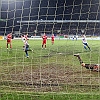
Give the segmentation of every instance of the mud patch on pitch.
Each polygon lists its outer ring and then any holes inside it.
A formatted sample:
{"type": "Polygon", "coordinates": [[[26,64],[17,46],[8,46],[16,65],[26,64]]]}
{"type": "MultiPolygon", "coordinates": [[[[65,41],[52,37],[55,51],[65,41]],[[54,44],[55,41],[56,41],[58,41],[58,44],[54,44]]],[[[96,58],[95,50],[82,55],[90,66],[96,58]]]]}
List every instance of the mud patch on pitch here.
{"type": "MultiPolygon", "coordinates": [[[[91,83],[92,84],[94,85],[97,84],[98,80],[99,82],[100,80],[99,78],[90,78],[94,76],[93,75],[91,72],[89,75],[89,71],[81,71],[77,70],[71,66],[65,66],[62,64],[58,64],[52,63],[50,64],[46,64],[36,67],[38,68],[31,67],[33,66],[29,67],[25,67],[25,66],[21,69],[20,67],[20,71],[16,69],[17,70],[12,69],[12,70],[8,72],[10,73],[6,75],[4,74],[3,73],[1,78],[3,79],[1,83],[0,84],[2,84],[6,86],[9,85],[9,87],[10,87],[16,90],[25,91],[29,91],[42,92],[46,92],[50,91],[55,92],[62,91],[66,91],[66,86],[69,92],[71,88],[72,89],[75,89],[75,86],[74,88],[72,87],[68,87],[71,86],[79,85],[83,84],[87,85],[91,83]]],[[[86,91],[85,89],[84,91],[86,91]]]]}

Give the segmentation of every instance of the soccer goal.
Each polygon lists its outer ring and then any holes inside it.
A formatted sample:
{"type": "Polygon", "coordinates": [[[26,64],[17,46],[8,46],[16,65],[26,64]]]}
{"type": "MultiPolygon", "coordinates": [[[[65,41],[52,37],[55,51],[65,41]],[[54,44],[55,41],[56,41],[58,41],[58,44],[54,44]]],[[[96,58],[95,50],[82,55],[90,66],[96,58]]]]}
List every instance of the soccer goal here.
{"type": "Polygon", "coordinates": [[[100,99],[100,72],[97,70],[90,69],[89,65],[96,65],[95,66],[100,64],[100,23],[100,0],[0,0],[0,30],[0,96],[1,100],[91,100],[95,100],[100,99]],[[21,35],[26,35],[24,34],[28,33],[28,41],[30,48],[34,51],[28,51],[29,57],[26,59],[25,52],[23,49],[24,44],[21,39],[21,35]],[[6,49],[6,37],[9,32],[13,32],[14,38],[12,41],[12,49],[6,49]],[[42,49],[42,37],[45,32],[47,36],[47,40],[46,49],[42,49]],[[91,50],[85,48],[82,42],[83,37],[81,36],[84,34],[86,35],[86,39],[91,50]],[[50,38],[53,33],[55,37],[54,43],[53,45],[50,38]],[[83,67],[83,63],[89,66],[83,67]],[[37,37],[37,39],[32,39],[32,37],[37,37]],[[75,57],[80,57],[79,60],[75,57]],[[3,37],[4,35],[4,39],[1,39],[3,37]]]}

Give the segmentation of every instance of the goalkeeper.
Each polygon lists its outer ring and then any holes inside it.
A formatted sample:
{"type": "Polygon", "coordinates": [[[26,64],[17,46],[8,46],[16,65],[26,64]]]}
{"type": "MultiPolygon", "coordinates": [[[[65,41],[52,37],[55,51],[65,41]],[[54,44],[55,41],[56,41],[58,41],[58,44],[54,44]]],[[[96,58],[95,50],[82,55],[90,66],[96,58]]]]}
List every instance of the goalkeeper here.
{"type": "Polygon", "coordinates": [[[74,54],[74,57],[75,55],[78,59],[81,65],[87,69],[94,71],[98,71],[96,72],[100,71],[100,65],[98,64],[85,64],[81,59],[79,54],[74,54]]]}

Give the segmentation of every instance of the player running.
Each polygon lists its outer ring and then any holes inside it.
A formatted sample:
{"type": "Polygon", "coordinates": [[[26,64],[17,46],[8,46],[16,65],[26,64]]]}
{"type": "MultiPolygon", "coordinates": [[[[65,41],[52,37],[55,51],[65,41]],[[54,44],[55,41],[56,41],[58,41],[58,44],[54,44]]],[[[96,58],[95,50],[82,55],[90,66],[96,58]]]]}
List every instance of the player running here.
{"type": "Polygon", "coordinates": [[[54,38],[55,38],[54,34],[52,34],[51,38],[52,46],[54,43],[54,38]]]}
{"type": "Polygon", "coordinates": [[[25,41],[25,43],[24,50],[27,58],[29,58],[29,56],[28,51],[32,51],[33,52],[32,48],[31,50],[27,41],[25,41]]]}
{"type": "Polygon", "coordinates": [[[87,50],[87,46],[89,50],[91,50],[87,42],[85,34],[83,36],[82,42],[84,46],[85,47],[83,48],[87,50]]]}
{"type": "Polygon", "coordinates": [[[100,71],[100,65],[98,64],[85,64],[81,59],[79,54],[74,54],[74,57],[75,55],[78,59],[81,65],[81,66],[86,67],[84,68],[94,71],[98,71],[96,72],[100,71]]]}
{"type": "Polygon", "coordinates": [[[7,50],[8,48],[8,44],[10,44],[10,48],[12,48],[12,33],[9,33],[7,36],[7,50]]]}
{"type": "Polygon", "coordinates": [[[44,34],[42,37],[43,41],[42,42],[42,49],[45,48],[46,50],[46,45],[47,37],[45,33],[44,34]]]}

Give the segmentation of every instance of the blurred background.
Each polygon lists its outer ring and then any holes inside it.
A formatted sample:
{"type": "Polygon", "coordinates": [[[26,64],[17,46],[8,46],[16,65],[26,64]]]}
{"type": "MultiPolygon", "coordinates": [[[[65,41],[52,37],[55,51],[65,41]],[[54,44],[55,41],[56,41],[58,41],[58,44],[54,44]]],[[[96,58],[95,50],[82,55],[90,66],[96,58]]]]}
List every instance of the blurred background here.
{"type": "Polygon", "coordinates": [[[99,36],[100,28],[100,23],[98,22],[93,21],[89,22],[80,22],[77,20],[100,20],[100,0],[0,0],[1,9],[0,7],[1,12],[0,15],[1,19],[0,24],[0,35],[6,35],[10,32],[14,32],[15,36],[16,37],[20,37],[20,34],[25,33],[27,32],[29,35],[29,37],[34,36],[39,36],[44,32],[49,35],[49,34],[51,35],[52,33],[56,35],[63,35],[61,36],[68,35],[79,35],[79,37],[82,33],[82,30],[84,30],[86,34],[87,35],[91,36],[91,35],[95,36],[99,36]],[[54,22],[42,22],[44,20],[75,20],[78,22],[62,22],[58,23],[54,22]],[[34,23],[34,20],[41,20],[41,22],[35,22],[34,23]],[[26,21],[28,22],[26,23],[20,21],[26,21]],[[28,21],[33,21],[31,23],[29,22],[28,21]],[[19,21],[19,23],[17,22],[19,21]]]}

